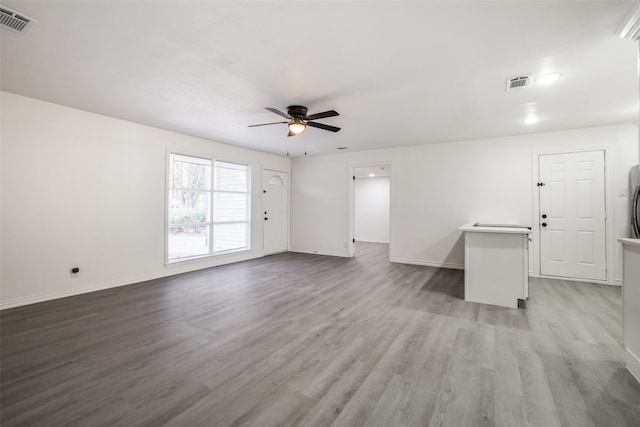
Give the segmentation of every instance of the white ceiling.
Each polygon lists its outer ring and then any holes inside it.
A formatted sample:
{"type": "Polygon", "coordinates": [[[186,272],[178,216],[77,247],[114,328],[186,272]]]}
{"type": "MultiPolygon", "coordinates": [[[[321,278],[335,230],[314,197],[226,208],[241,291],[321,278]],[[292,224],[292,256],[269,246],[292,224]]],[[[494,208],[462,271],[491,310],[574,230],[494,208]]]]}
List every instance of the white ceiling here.
{"type": "Polygon", "coordinates": [[[377,1],[235,2],[1,1],[4,5],[39,20],[27,36],[1,30],[1,90],[217,141],[278,154],[335,153],[337,148],[348,146],[350,151],[636,122],[638,117],[637,44],[613,35],[632,6],[634,1],[515,1],[427,2],[377,1]],[[311,114],[335,108],[341,116],[318,121],[343,128],[338,134],[310,128],[298,137],[286,138],[286,124],[252,128],[246,125],[283,120],[263,107],[274,107],[284,111],[290,104],[305,104],[311,114]],[[555,84],[506,93],[505,79],[530,72],[535,77],[550,71],[563,73],[555,84]],[[521,121],[532,111],[541,118],[536,125],[526,125],[521,121]]]}

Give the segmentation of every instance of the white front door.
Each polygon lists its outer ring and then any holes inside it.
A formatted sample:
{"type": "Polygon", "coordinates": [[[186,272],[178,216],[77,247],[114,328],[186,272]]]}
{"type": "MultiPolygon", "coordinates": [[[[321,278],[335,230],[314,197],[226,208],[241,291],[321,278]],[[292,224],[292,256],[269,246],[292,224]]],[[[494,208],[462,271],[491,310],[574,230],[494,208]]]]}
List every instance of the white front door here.
{"type": "Polygon", "coordinates": [[[262,219],[263,223],[263,253],[266,254],[288,251],[288,199],[289,177],[288,173],[269,170],[263,170],[262,179],[263,192],[262,199],[263,215],[262,219]]]}
{"type": "Polygon", "coordinates": [[[539,173],[540,181],[538,185],[540,202],[539,222],[540,228],[540,255],[541,275],[603,281],[607,279],[606,260],[605,191],[604,151],[583,152],[543,155],[539,156],[539,173]]]}

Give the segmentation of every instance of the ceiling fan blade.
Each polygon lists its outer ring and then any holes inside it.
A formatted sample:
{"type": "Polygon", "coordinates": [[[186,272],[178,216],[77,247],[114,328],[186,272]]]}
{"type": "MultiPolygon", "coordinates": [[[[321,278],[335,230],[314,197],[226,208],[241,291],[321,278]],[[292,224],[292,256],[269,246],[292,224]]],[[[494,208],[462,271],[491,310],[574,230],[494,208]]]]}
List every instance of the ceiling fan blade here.
{"type": "Polygon", "coordinates": [[[341,128],[328,125],[320,123],[312,122],[306,122],[307,126],[309,126],[325,130],[334,132],[338,132],[341,128]]]}
{"type": "Polygon", "coordinates": [[[269,125],[277,124],[281,124],[290,123],[285,121],[284,121],[282,122],[276,122],[260,124],[250,125],[247,127],[255,127],[269,125]]]}
{"type": "Polygon", "coordinates": [[[283,117],[290,119],[292,119],[292,117],[288,114],[280,111],[274,108],[266,107],[265,109],[270,111],[283,117]]]}
{"type": "Polygon", "coordinates": [[[339,116],[339,113],[333,110],[328,110],[330,111],[327,111],[315,114],[309,115],[304,118],[304,120],[313,120],[330,117],[339,116]]]}

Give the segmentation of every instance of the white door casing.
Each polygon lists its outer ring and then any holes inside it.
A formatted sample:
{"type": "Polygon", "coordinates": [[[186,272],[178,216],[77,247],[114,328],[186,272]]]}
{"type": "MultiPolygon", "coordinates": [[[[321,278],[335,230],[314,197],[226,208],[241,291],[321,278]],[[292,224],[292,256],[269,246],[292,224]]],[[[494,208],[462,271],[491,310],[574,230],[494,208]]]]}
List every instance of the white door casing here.
{"type": "Polygon", "coordinates": [[[264,169],[262,173],[262,180],[263,192],[262,196],[263,246],[263,254],[269,254],[288,251],[288,205],[289,183],[289,173],[264,169]]]}
{"type": "Polygon", "coordinates": [[[540,275],[551,276],[579,279],[603,281],[607,280],[606,245],[605,162],[604,150],[569,153],[539,155],[538,160],[540,182],[539,195],[540,275]]]}

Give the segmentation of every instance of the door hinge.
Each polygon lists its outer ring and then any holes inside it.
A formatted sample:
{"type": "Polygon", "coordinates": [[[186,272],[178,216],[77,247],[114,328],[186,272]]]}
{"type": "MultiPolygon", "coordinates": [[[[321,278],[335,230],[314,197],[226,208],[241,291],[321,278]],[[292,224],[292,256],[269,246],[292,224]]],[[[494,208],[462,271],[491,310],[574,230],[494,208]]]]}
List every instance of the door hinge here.
{"type": "Polygon", "coordinates": [[[538,182],[537,185],[539,187],[546,185],[546,184],[542,182],[538,182]]]}
{"type": "Polygon", "coordinates": [[[355,178],[357,177],[353,176],[353,180],[357,179],[355,178]]]}
{"type": "Polygon", "coordinates": [[[355,238],[353,238],[352,241],[354,244],[356,242],[355,238]]]}

